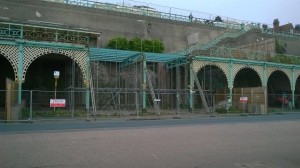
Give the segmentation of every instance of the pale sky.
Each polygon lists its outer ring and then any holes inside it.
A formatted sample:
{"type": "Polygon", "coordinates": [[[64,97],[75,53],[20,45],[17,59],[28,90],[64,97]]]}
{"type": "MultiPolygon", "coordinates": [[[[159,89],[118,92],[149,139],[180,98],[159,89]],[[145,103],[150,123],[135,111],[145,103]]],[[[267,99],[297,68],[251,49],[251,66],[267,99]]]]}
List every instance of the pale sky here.
{"type": "Polygon", "coordinates": [[[153,0],[149,1],[143,0],[97,0],[103,2],[117,3],[122,4],[123,2],[132,5],[143,5],[153,7],[160,11],[167,12],[175,13],[184,15],[188,15],[192,11],[193,17],[200,17],[213,18],[218,15],[222,16],[223,21],[226,17],[233,18],[239,20],[243,20],[262,23],[272,25],[274,19],[278,18],[281,25],[289,23],[293,23],[293,25],[300,24],[300,0],[172,0],[153,0]]]}

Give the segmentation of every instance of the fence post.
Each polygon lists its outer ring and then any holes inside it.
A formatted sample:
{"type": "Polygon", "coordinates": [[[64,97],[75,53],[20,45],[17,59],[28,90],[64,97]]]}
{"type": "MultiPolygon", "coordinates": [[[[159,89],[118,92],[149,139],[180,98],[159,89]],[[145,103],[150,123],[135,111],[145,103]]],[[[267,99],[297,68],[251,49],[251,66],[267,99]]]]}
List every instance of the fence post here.
{"type": "Polygon", "coordinates": [[[29,118],[29,122],[32,122],[32,90],[30,90],[30,111],[29,118]]]}

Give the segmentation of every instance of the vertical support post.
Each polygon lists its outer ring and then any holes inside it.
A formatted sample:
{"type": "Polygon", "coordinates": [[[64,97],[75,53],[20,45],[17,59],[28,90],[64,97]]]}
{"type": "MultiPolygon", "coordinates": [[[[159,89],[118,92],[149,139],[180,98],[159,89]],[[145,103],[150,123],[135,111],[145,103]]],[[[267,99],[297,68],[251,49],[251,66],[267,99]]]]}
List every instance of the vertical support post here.
{"type": "Polygon", "coordinates": [[[143,111],[146,110],[146,89],[147,75],[146,59],[146,58],[143,54],[143,60],[142,58],[143,62],[143,111]]]}
{"type": "Polygon", "coordinates": [[[180,112],[180,95],[181,83],[180,76],[181,78],[180,71],[180,67],[178,66],[176,66],[176,97],[177,103],[176,101],[177,112],[177,116],[180,112]]]}
{"type": "Polygon", "coordinates": [[[89,109],[90,103],[90,98],[89,87],[90,73],[90,69],[89,54],[88,56],[89,52],[87,49],[86,53],[87,51],[86,66],[86,81],[85,86],[86,84],[86,107],[87,115],[87,119],[89,119],[90,111],[90,107],[89,109]]]}
{"type": "Polygon", "coordinates": [[[232,60],[230,60],[229,67],[229,98],[230,102],[228,102],[232,107],[233,94],[232,96],[233,92],[233,80],[234,82],[233,73],[233,64],[232,60]]]}
{"type": "Polygon", "coordinates": [[[295,87],[296,83],[295,76],[295,67],[293,67],[292,72],[291,88],[292,92],[292,102],[291,106],[293,106],[290,108],[294,109],[295,107],[295,87]]]}
{"type": "Polygon", "coordinates": [[[263,79],[262,84],[263,87],[267,87],[267,83],[268,79],[267,78],[267,72],[266,67],[267,69],[266,64],[264,64],[263,69],[263,77],[262,81],[263,79]]]}
{"type": "Polygon", "coordinates": [[[19,44],[19,48],[18,61],[18,82],[17,80],[18,84],[18,102],[19,108],[21,107],[22,97],[22,85],[23,79],[22,81],[23,71],[23,61],[24,57],[23,44],[21,44],[23,43],[19,44]]]}
{"type": "Polygon", "coordinates": [[[29,121],[32,122],[32,90],[30,90],[30,108],[29,121]]]}
{"type": "Polygon", "coordinates": [[[190,87],[189,98],[190,96],[189,102],[189,106],[191,111],[194,112],[194,95],[193,97],[194,90],[193,92],[194,84],[193,69],[193,64],[191,61],[190,66],[190,73],[189,71],[190,77],[190,85],[189,89],[190,87]]]}

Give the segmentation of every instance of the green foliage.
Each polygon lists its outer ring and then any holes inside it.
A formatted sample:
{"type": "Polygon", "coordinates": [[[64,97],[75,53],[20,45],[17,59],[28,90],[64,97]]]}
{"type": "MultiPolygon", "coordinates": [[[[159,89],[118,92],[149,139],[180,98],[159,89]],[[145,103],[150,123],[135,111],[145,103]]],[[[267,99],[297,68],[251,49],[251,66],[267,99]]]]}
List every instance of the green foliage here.
{"type": "Polygon", "coordinates": [[[131,39],[129,42],[129,48],[128,49],[132,51],[141,51],[141,42],[142,44],[141,38],[136,37],[136,38],[131,39]]]}
{"type": "Polygon", "coordinates": [[[286,51],[285,46],[281,45],[277,39],[275,41],[275,52],[278,54],[286,54],[286,51]]]}
{"type": "Polygon", "coordinates": [[[222,18],[220,16],[216,16],[215,21],[218,22],[222,22],[222,18]]]}
{"type": "Polygon", "coordinates": [[[264,24],[262,26],[264,30],[267,30],[268,29],[268,25],[264,24]]]}
{"type": "Polygon", "coordinates": [[[158,40],[142,40],[141,38],[137,37],[132,39],[128,41],[126,38],[122,37],[118,37],[110,40],[107,46],[107,48],[124,50],[139,51],[147,52],[162,53],[164,49],[164,46],[162,42],[158,40]]]}
{"type": "Polygon", "coordinates": [[[128,48],[128,40],[124,37],[117,37],[112,39],[108,42],[107,47],[108,48],[114,49],[127,50],[128,48]]]}
{"type": "Polygon", "coordinates": [[[288,64],[292,64],[292,59],[289,57],[285,55],[276,55],[273,60],[273,62],[280,63],[288,64]]]}
{"type": "Polygon", "coordinates": [[[153,41],[154,49],[154,53],[162,53],[164,50],[164,46],[162,42],[158,40],[153,40],[152,43],[153,41]]]}

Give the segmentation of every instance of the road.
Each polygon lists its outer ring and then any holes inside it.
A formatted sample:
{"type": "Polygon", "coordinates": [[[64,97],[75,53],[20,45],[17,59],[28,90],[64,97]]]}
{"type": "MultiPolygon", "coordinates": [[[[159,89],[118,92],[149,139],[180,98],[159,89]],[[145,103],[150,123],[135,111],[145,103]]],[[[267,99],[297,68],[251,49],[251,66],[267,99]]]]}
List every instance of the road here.
{"type": "Polygon", "coordinates": [[[68,121],[24,123],[0,123],[0,162],[1,168],[11,167],[16,168],[70,167],[131,168],[216,168],[296,168],[300,167],[300,114],[287,114],[283,115],[253,116],[241,117],[243,116],[228,117],[174,119],[156,120],[134,120],[94,121],[90,122],[76,121],[68,121]]]}

